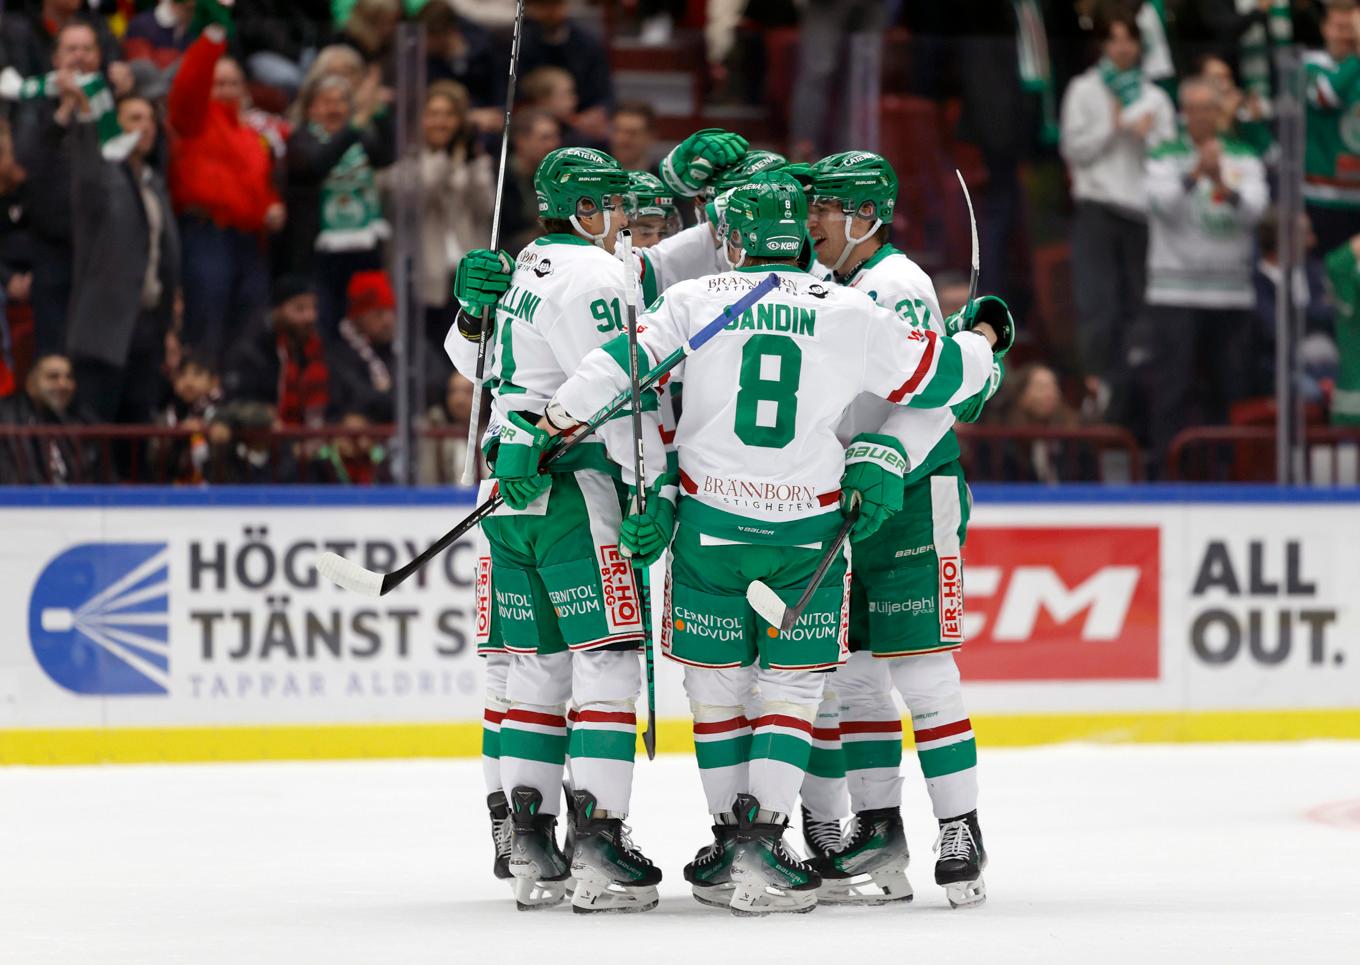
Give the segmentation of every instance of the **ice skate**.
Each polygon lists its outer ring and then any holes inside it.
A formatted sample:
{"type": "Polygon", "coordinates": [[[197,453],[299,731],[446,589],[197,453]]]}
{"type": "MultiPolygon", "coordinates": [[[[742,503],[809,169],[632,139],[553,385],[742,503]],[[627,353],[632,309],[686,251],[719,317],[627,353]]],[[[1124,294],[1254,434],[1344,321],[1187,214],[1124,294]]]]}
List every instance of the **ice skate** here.
{"type": "Polygon", "coordinates": [[[826,857],[829,853],[838,849],[842,843],[842,828],[839,820],[819,820],[814,817],[804,805],[801,809],[801,821],[802,833],[809,860],[814,861],[826,857]]]}
{"type": "Polygon", "coordinates": [[[719,815],[713,828],[714,840],[697,852],[694,860],[685,865],[683,874],[686,881],[691,883],[693,897],[701,903],[715,907],[730,908],[734,885],[730,872],[737,829],[735,819],[730,815],[719,815]]]}
{"type": "Polygon", "coordinates": [[[956,908],[978,906],[986,900],[986,891],[982,873],[987,861],[976,810],[957,817],[940,821],[940,834],[935,846],[938,856],[935,871],[935,881],[945,888],[951,907],[956,908]]]}
{"type": "Polygon", "coordinates": [[[588,791],[576,790],[571,795],[574,836],[574,847],[570,870],[576,884],[571,904],[575,913],[640,912],[655,908],[659,900],[656,886],[662,879],[662,872],[634,846],[620,816],[598,809],[595,796],[588,791]]]}
{"type": "Polygon", "coordinates": [[[555,841],[556,818],[552,815],[538,813],[543,801],[537,789],[521,786],[514,789],[510,795],[511,813],[510,849],[508,867],[514,878],[513,890],[519,911],[532,910],[559,904],[564,897],[566,880],[570,874],[570,866],[555,841]]]}
{"type": "Polygon", "coordinates": [[[499,790],[488,795],[487,803],[491,825],[491,834],[494,851],[493,873],[497,879],[506,880],[514,878],[509,869],[510,839],[510,817],[509,806],[505,793],[499,790]]]}
{"type": "Polygon", "coordinates": [[[818,892],[819,902],[873,905],[912,901],[913,893],[905,872],[910,859],[899,807],[867,810],[857,813],[849,835],[842,846],[813,863],[824,879],[818,892]]]}
{"type": "Polygon", "coordinates": [[[738,823],[730,872],[735,887],[729,907],[737,916],[761,916],[774,913],[807,913],[815,908],[821,879],[812,866],[802,861],[785,847],[782,839],[788,823],[787,815],[761,809],[758,801],[749,794],[737,795],[734,811],[738,823]]]}

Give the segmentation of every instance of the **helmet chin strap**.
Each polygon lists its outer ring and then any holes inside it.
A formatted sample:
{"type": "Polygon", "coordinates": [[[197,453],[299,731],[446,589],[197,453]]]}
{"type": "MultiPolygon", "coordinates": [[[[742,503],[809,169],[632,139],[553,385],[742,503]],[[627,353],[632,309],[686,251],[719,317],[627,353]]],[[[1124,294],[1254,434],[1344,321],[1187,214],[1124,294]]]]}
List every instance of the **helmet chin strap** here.
{"type": "Polygon", "coordinates": [[[611,227],[611,208],[603,208],[603,231],[598,235],[590,232],[584,228],[577,215],[573,214],[569,217],[569,222],[577,232],[591,240],[593,244],[601,248],[605,248],[605,239],[609,236],[611,227]]]}
{"type": "Polygon", "coordinates": [[[844,225],[844,233],[847,244],[831,269],[833,273],[839,272],[851,253],[858,245],[871,238],[879,229],[882,225],[881,219],[876,218],[872,225],[864,235],[857,238],[852,235],[852,227],[854,220],[854,216],[845,218],[844,225]]]}
{"type": "Polygon", "coordinates": [[[737,258],[734,262],[727,253],[729,246],[724,244],[724,257],[733,270],[741,268],[745,264],[747,256],[745,249],[738,249],[739,253],[737,258]]]}

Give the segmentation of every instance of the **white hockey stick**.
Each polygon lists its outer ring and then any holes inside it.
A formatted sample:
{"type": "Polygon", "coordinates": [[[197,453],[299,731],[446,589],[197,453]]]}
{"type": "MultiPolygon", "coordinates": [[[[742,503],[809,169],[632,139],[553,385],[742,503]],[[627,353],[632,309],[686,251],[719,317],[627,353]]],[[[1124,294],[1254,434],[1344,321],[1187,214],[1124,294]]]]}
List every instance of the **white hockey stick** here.
{"type": "MultiPolygon", "coordinates": [[[[508,149],[512,110],[515,97],[521,36],[525,12],[525,0],[517,0],[507,86],[500,156],[491,230],[490,249],[498,252],[502,205],[508,160],[508,149]]],[[[477,359],[462,481],[465,486],[476,482],[476,469],[478,462],[478,435],[483,396],[486,358],[491,309],[484,309],[481,316],[477,359]]]]}
{"type": "Polygon", "coordinates": [[[971,304],[976,296],[979,281],[980,269],[980,245],[976,218],[970,193],[960,169],[956,169],[956,174],[963,193],[969,214],[971,235],[971,266],[970,281],[966,305],[971,304]]]}

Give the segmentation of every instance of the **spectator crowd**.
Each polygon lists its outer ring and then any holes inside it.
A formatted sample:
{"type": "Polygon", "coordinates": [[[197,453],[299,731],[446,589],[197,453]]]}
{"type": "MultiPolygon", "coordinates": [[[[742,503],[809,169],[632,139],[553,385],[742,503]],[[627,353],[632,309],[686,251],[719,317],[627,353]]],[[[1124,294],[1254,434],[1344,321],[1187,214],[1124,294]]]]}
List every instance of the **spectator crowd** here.
{"type": "MultiPolygon", "coordinates": [[[[412,284],[426,425],[443,431],[412,458],[422,482],[451,482],[461,473],[472,386],[452,371],[441,345],[454,317],[449,271],[465,250],[487,245],[491,226],[514,0],[9,0],[0,22],[0,426],[144,425],[171,429],[150,446],[172,479],[197,482],[226,455],[229,477],[383,482],[393,475],[387,441],[365,431],[395,418],[398,358],[392,227],[397,198],[417,184],[421,198],[412,284]],[[420,96],[418,151],[397,151],[395,42],[403,19],[424,26],[427,86],[420,96]],[[284,447],[259,442],[266,434],[345,426],[332,442],[315,435],[284,447]]],[[[766,66],[750,38],[802,25],[790,95],[772,106],[771,146],[801,160],[849,147],[845,80],[855,38],[909,35],[910,57],[884,59],[884,85],[962,105],[953,136],[978,148],[985,287],[1011,296],[1023,322],[1028,303],[1026,203],[1032,164],[1061,165],[1072,280],[1069,344],[1031,345],[985,417],[995,426],[1069,430],[1091,422],[1121,424],[1138,439],[1156,476],[1182,427],[1269,418],[1277,303],[1289,298],[1305,320],[1301,390],[1320,418],[1360,424],[1360,14],[1353,0],[965,0],[945,4],[864,0],[709,0],[701,22],[704,89],[710,101],[758,100],[766,66]],[[1305,221],[1281,226],[1277,49],[1305,47],[1305,221]],[[1302,238],[1302,258],[1281,259],[1283,239],[1302,238]]],[[[663,149],[653,104],[617,97],[608,46],[568,0],[528,0],[500,226],[501,247],[516,251],[540,232],[531,177],[541,158],[565,143],[608,148],[628,170],[652,170],[663,149]]],[[[83,437],[34,434],[0,438],[0,482],[89,481],[101,457],[83,437]]],[[[666,47],[695,5],[646,0],[599,5],[617,34],[621,15],[639,29],[629,43],[666,47]]],[[[1054,445],[1024,441],[999,456],[1005,478],[1053,482],[1070,476],[1054,445]]],[[[968,285],[932,264],[943,302],[968,285]]],[[[136,473],[131,452],[114,452],[114,475],[136,473]]]]}

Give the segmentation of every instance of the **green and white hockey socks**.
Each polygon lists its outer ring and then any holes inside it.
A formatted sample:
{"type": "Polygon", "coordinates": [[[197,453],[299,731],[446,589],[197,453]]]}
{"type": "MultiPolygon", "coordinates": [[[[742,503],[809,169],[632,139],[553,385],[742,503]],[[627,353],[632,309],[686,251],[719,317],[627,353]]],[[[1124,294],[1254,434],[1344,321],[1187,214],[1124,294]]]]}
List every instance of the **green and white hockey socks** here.
{"type": "Polygon", "coordinates": [[[490,794],[503,789],[500,772],[500,732],[504,717],[509,708],[509,700],[505,697],[510,655],[503,653],[488,653],[484,659],[485,690],[482,737],[482,762],[486,792],[490,794]]]}
{"type": "Polygon", "coordinates": [[[746,702],[750,699],[754,680],[752,668],[713,669],[685,667],[684,686],[690,700],[697,763],[709,813],[716,815],[730,812],[737,794],[746,792],[748,784],[748,762],[751,746],[751,727],[746,711],[746,702]]]}
{"type": "Polygon", "coordinates": [[[959,674],[951,652],[916,656],[888,661],[893,682],[911,711],[917,756],[937,818],[953,817],[976,810],[978,794],[976,745],[970,720],[963,703],[959,674]]]}
{"type": "Polygon", "coordinates": [[[758,670],[757,681],[760,698],[758,715],[752,721],[752,739],[749,763],[749,793],[757,799],[763,809],[786,814],[794,812],[811,753],[813,724],[827,675],[804,671],[774,671],[758,670]]]}
{"type": "Polygon", "coordinates": [[[889,665],[905,661],[876,659],[866,650],[851,655],[847,663],[837,670],[831,683],[841,699],[841,736],[849,795],[854,812],[900,806],[902,778],[900,772],[903,750],[902,718],[898,705],[893,697],[889,665]]]}
{"type": "Polygon", "coordinates": [[[802,803],[816,820],[826,821],[843,819],[850,814],[850,805],[846,787],[846,764],[841,741],[841,715],[840,696],[830,688],[834,683],[834,677],[827,687],[813,725],[811,751],[801,791],[802,803]]]}

